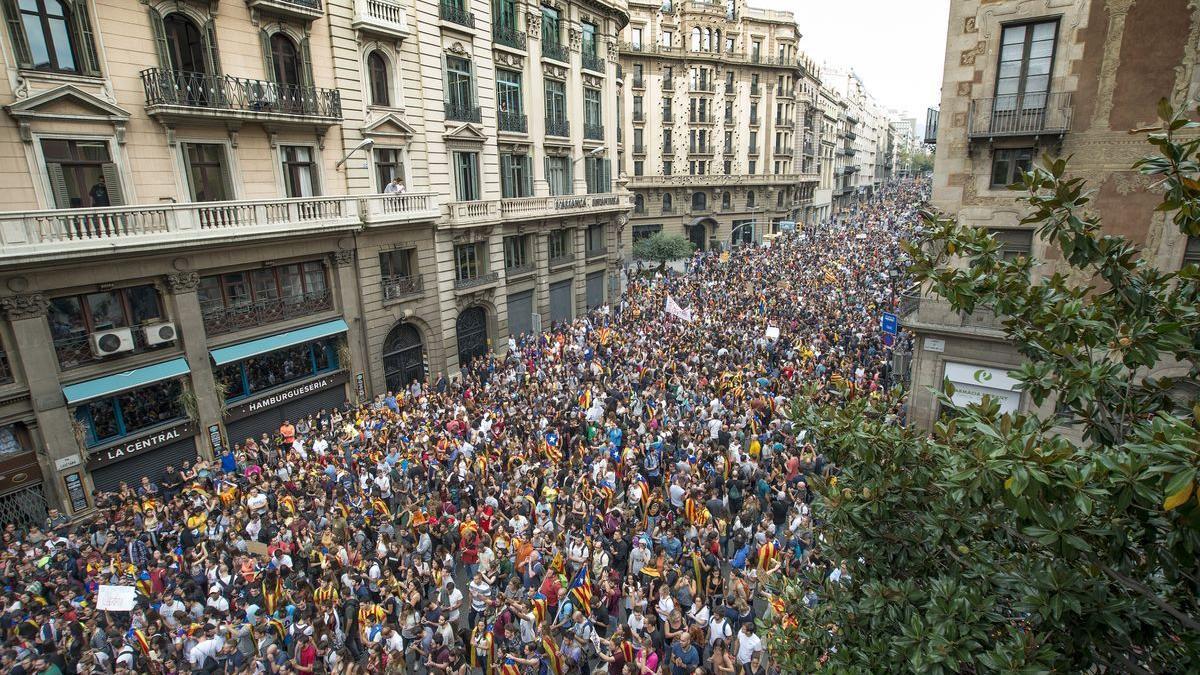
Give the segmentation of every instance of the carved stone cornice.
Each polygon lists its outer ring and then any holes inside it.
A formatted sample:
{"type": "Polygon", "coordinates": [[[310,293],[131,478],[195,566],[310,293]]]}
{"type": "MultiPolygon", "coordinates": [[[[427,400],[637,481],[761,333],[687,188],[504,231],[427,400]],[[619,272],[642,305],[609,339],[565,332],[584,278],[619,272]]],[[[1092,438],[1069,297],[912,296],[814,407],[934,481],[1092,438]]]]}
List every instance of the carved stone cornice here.
{"type": "Polygon", "coordinates": [[[194,291],[198,287],[200,280],[198,273],[191,271],[167,274],[166,281],[169,290],[174,294],[184,293],[194,291]]]}
{"type": "Polygon", "coordinates": [[[605,48],[606,58],[609,62],[616,63],[619,61],[619,53],[616,39],[611,38],[607,38],[605,42],[605,48]]]}
{"type": "Polygon", "coordinates": [[[352,250],[337,250],[331,254],[331,259],[337,267],[342,267],[349,266],[353,264],[355,257],[355,252],[352,250]]]}
{"type": "Polygon", "coordinates": [[[524,57],[516,54],[512,54],[501,50],[494,50],[494,59],[497,65],[509,66],[516,69],[520,69],[524,67],[524,57]]]}
{"type": "Polygon", "coordinates": [[[567,68],[549,63],[543,63],[543,73],[544,77],[565,81],[567,76],[567,68]]]}
{"type": "Polygon", "coordinates": [[[49,305],[47,298],[41,293],[31,293],[27,294],[10,296],[0,299],[0,309],[9,320],[17,320],[35,318],[45,315],[49,305]]]}
{"type": "Polygon", "coordinates": [[[602,87],[603,81],[600,77],[591,74],[583,73],[582,76],[583,85],[586,87],[594,88],[598,89],[602,87]]]}
{"type": "Polygon", "coordinates": [[[582,33],[579,29],[572,27],[568,29],[569,48],[572,52],[579,52],[581,49],[582,37],[582,33]]]}
{"type": "Polygon", "coordinates": [[[528,38],[540,40],[540,33],[542,18],[540,10],[538,11],[529,11],[526,16],[526,19],[528,38]]]}

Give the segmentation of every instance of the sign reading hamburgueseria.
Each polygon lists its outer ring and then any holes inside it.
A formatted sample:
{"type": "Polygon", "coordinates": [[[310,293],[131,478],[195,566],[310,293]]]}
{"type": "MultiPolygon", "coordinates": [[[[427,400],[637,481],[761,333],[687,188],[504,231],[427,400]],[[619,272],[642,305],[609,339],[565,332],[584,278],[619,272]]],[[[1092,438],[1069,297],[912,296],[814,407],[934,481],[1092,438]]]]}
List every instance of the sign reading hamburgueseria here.
{"type": "Polygon", "coordinates": [[[136,456],[166,445],[189,438],[194,432],[194,424],[189,420],[174,426],[160,429],[148,434],[142,435],[92,452],[89,456],[87,464],[90,471],[99,467],[136,456]]]}
{"type": "Polygon", "coordinates": [[[273,407],[294,399],[299,398],[345,383],[349,377],[345,370],[322,376],[296,385],[229,408],[226,419],[230,421],[246,417],[273,407]]]}

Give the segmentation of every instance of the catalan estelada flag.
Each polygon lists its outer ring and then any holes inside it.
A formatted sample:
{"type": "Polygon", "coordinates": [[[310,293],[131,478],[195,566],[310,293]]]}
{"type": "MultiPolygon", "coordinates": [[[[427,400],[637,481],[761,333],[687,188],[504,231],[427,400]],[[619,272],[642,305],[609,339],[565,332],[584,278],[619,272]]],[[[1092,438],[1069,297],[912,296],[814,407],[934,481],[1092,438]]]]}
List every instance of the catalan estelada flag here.
{"type": "Polygon", "coordinates": [[[569,593],[581,610],[586,614],[590,614],[590,604],[592,597],[592,587],[588,573],[588,569],[585,565],[576,574],[569,587],[569,593]]]}
{"type": "Polygon", "coordinates": [[[563,657],[551,638],[547,636],[543,636],[541,640],[542,646],[545,653],[548,671],[553,675],[563,675],[566,669],[563,657]]]}
{"type": "Polygon", "coordinates": [[[764,571],[769,569],[771,565],[779,553],[777,544],[773,541],[768,541],[758,548],[757,565],[759,569],[764,571]]]}

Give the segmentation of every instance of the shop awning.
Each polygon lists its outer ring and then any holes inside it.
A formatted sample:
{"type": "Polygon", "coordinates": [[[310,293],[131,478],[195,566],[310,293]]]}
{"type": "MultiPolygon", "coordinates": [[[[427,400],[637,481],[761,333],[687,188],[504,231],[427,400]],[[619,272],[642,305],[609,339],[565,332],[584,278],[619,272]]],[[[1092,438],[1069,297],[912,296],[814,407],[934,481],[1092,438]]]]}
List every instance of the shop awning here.
{"type": "Polygon", "coordinates": [[[348,324],[341,318],[331,321],[226,347],[211,350],[210,353],[216,365],[223,365],[293,345],[308,342],[348,331],[348,324]]]}
{"type": "Polygon", "coordinates": [[[68,404],[72,404],[101,397],[179,376],[190,372],[185,358],[180,357],[171,360],[87,381],[64,386],[63,391],[68,404]]]}

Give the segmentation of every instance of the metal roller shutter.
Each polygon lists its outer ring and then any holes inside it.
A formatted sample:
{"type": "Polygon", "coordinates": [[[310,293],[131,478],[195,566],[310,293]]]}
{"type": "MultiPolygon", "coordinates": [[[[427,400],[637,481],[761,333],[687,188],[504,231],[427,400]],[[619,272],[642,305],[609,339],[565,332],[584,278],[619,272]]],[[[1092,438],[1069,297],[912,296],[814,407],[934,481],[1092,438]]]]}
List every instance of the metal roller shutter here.
{"type": "Polygon", "coordinates": [[[532,333],[533,295],[532,291],[523,292],[509,295],[507,301],[507,310],[510,335],[514,337],[532,333]]]}
{"type": "Polygon", "coordinates": [[[568,279],[549,286],[550,306],[550,322],[557,322],[570,321],[573,317],[573,302],[572,281],[568,279]]]}
{"type": "Polygon", "coordinates": [[[587,308],[590,310],[603,304],[604,300],[604,284],[605,272],[596,272],[587,275],[586,280],[586,296],[587,308]]]}
{"type": "Polygon", "coordinates": [[[122,480],[135,489],[143,476],[149,477],[153,483],[162,479],[162,471],[169,464],[179,468],[184,460],[195,462],[197,455],[196,445],[192,436],[147,453],[97,469],[91,473],[95,489],[103,491],[117,491],[122,480]]]}
{"type": "Polygon", "coordinates": [[[346,399],[345,386],[336,386],[324,391],[290,401],[262,412],[227,424],[227,434],[231,443],[241,444],[248,438],[257,439],[265,432],[274,435],[285,420],[295,421],[304,416],[316,413],[323,409],[331,410],[342,406],[346,399]]]}

